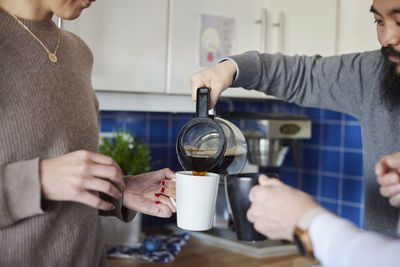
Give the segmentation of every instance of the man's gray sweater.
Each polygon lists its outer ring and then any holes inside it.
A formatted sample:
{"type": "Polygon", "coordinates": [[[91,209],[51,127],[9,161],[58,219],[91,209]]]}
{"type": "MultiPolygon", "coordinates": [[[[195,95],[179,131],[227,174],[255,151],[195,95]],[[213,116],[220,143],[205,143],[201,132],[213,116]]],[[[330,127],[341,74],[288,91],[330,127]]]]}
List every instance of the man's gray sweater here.
{"type": "Polygon", "coordinates": [[[384,60],[379,50],[368,52],[329,57],[286,56],[279,54],[272,55],[255,52],[249,52],[230,58],[238,64],[238,73],[232,87],[243,87],[247,89],[254,89],[303,106],[323,108],[347,113],[357,118],[360,122],[362,133],[364,168],[365,227],[366,230],[372,230],[391,236],[395,236],[399,214],[399,209],[391,207],[387,198],[382,197],[379,192],[379,188],[374,170],[375,165],[381,157],[393,153],[400,152],[400,110],[389,111],[382,102],[380,98],[380,90],[383,78],[383,66],[384,60]]]}

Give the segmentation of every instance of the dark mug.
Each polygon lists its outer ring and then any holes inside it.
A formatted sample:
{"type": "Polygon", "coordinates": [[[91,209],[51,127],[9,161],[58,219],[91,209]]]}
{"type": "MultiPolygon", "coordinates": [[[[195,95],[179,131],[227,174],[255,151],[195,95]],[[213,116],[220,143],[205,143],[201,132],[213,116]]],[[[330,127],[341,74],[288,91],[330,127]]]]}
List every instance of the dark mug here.
{"type": "MultiPolygon", "coordinates": [[[[250,206],[250,202],[248,198],[249,192],[252,187],[258,184],[258,178],[262,173],[243,173],[236,175],[230,175],[226,176],[226,182],[225,180],[227,198],[234,224],[236,233],[239,240],[246,241],[259,241],[267,239],[265,236],[257,232],[254,228],[252,223],[247,220],[246,214],[250,206]]],[[[269,177],[278,178],[278,175],[274,173],[265,173],[269,177]]]]}

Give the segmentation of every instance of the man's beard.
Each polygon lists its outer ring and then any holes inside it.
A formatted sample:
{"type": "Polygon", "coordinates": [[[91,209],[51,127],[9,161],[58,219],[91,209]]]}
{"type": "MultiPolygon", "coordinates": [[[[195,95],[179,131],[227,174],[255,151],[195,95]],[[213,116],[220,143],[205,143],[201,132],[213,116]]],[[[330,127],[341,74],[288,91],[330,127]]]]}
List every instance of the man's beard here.
{"type": "Polygon", "coordinates": [[[384,73],[382,85],[380,92],[381,99],[389,111],[393,111],[400,107],[400,74],[397,73],[397,64],[389,60],[389,56],[395,56],[400,58],[400,53],[395,50],[391,45],[387,47],[382,47],[381,50],[383,56],[385,60],[384,61],[383,71],[384,73]]]}

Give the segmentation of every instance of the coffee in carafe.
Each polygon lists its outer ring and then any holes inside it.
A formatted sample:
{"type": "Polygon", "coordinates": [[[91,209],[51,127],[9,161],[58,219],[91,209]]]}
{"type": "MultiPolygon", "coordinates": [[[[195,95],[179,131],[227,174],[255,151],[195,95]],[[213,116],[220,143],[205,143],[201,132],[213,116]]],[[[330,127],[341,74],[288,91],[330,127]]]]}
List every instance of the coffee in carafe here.
{"type": "Polygon", "coordinates": [[[185,151],[189,157],[192,164],[191,168],[194,175],[206,175],[207,171],[222,174],[235,174],[239,173],[243,168],[243,162],[246,162],[247,156],[246,151],[234,151],[233,149],[225,151],[223,156],[214,167],[208,170],[207,160],[218,152],[215,150],[204,150],[193,147],[185,147],[185,151]]]}
{"type": "Polygon", "coordinates": [[[240,173],[246,163],[247,155],[247,145],[244,137],[242,133],[235,125],[228,121],[215,116],[209,115],[208,111],[210,90],[207,88],[200,88],[197,90],[196,111],[196,117],[184,125],[178,136],[176,147],[179,162],[184,169],[188,171],[193,171],[196,173],[212,172],[222,174],[235,174],[240,173]]]}

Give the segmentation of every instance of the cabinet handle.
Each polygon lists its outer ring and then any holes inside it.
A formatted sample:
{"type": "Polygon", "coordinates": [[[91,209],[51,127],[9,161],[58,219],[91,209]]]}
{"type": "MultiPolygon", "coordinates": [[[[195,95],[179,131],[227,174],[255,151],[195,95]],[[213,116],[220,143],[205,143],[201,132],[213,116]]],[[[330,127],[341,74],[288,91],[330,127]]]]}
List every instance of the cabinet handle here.
{"type": "Polygon", "coordinates": [[[277,28],[277,35],[276,42],[277,52],[283,53],[284,51],[284,14],[283,12],[279,12],[278,15],[277,22],[272,24],[272,26],[277,28]]]}
{"type": "Polygon", "coordinates": [[[272,23],[270,24],[270,28],[268,28],[268,14],[267,9],[261,9],[261,18],[255,22],[260,25],[260,52],[265,53],[270,52],[268,53],[284,52],[284,13],[280,12],[272,14],[273,19],[271,19],[272,23]],[[272,41],[268,41],[268,38],[272,39],[272,41]],[[267,47],[269,43],[272,47],[267,47]]]}
{"type": "Polygon", "coordinates": [[[267,51],[267,9],[261,9],[261,19],[259,20],[260,28],[260,52],[262,53],[266,53],[267,51]]]}

